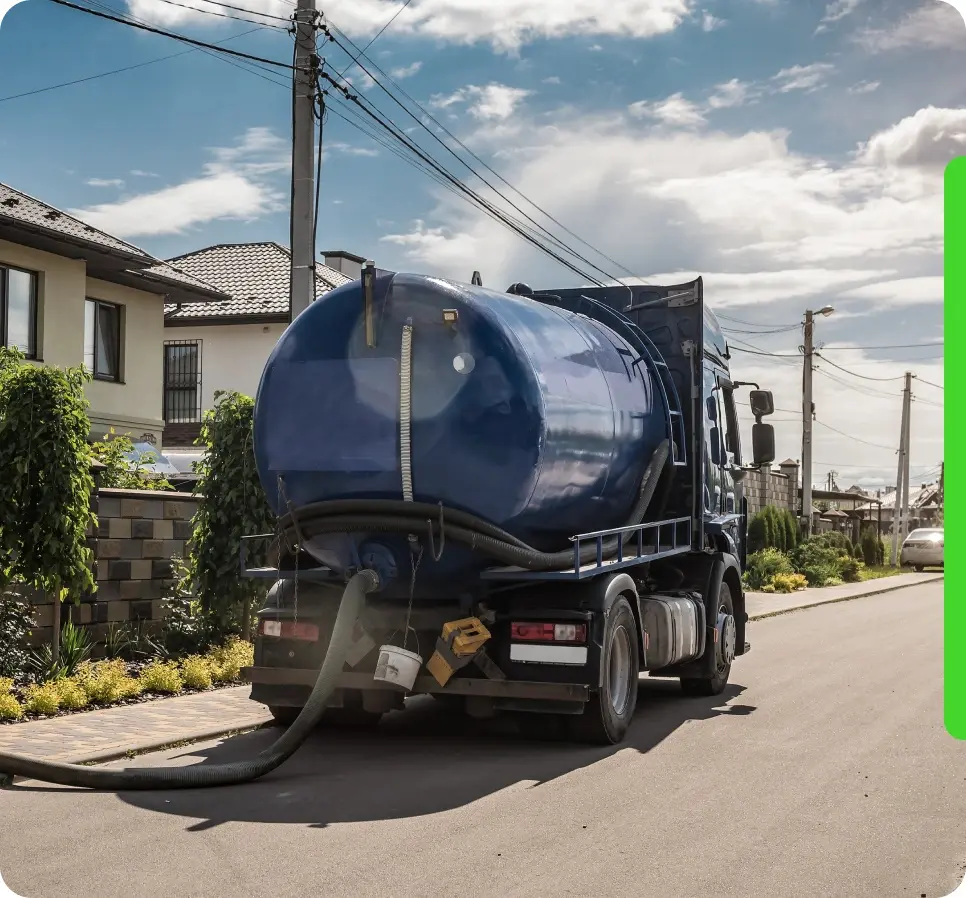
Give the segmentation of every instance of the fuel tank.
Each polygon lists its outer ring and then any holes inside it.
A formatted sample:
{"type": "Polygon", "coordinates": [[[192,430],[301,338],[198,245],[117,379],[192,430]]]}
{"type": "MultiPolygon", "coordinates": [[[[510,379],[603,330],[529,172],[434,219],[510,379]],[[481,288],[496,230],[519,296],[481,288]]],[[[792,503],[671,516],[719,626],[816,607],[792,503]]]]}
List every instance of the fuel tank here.
{"type": "Polygon", "coordinates": [[[325,499],[403,499],[404,448],[400,420],[410,419],[409,461],[414,499],[472,512],[545,552],[567,548],[570,535],[624,525],[635,504],[644,469],[666,433],[665,399],[649,370],[627,342],[603,324],[545,302],[427,276],[379,271],[368,304],[360,280],[336,289],[309,306],[283,334],[264,368],[255,406],[255,454],[261,483],[277,513],[325,499]],[[411,404],[405,404],[403,334],[410,327],[411,404]]]}

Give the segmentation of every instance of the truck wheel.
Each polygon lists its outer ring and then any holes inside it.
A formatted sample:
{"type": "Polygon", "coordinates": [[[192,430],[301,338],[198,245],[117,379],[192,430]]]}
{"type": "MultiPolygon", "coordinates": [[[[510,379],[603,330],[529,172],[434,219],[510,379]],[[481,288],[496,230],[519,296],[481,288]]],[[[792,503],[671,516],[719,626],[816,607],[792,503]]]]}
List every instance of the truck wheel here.
{"type": "Polygon", "coordinates": [[[685,695],[695,697],[706,697],[720,695],[726,687],[730,676],[730,672],[736,649],[735,639],[736,635],[733,602],[728,583],[722,582],[718,598],[718,618],[720,622],[723,616],[725,622],[716,624],[718,631],[718,639],[714,647],[716,654],[716,667],[714,676],[710,678],[681,678],[681,686],[685,695]]]}
{"type": "Polygon", "coordinates": [[[603,680],[600,690],[594,694],[581,715],[567,717],[568,732],[572,740],[599,745],[619,744],[624,738],[632,721],[637,702],[640,666],[638,650],[638,627],[628,600],[622,595],[612,607],[607,619],[601,657],[603,680]]]}

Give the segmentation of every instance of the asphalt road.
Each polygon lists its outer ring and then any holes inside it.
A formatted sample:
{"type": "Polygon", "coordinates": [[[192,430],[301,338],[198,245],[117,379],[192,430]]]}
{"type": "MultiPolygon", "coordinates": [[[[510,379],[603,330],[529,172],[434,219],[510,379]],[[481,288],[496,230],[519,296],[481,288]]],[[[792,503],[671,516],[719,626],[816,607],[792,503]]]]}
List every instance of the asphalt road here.
{"type": "MultiPolygon", "coordinates": [[[[725,700],[683,700],[674,684],[645,680],[638,718],[626,745],[615,751],[525,741],[505,727],[460,723],[429,701],[383,721],[376,735],[319,734],[276,773],[253,785],[201,792],[97,794],[24,783],[0,794],[0,875],[23,898],[188,898],[192,896],[336,896],[398,898],[429,896],[723,896],[773,898],[950,895],[966,874],[966,746],[946,735],[942,721],[942,587],[941,583],[755,622],[750,630],[753,652],[737,662],[725,700]]],[[[252,755],[273,741],[275,730],[140,758],[138,764],[217,762],[252,755]]]]}

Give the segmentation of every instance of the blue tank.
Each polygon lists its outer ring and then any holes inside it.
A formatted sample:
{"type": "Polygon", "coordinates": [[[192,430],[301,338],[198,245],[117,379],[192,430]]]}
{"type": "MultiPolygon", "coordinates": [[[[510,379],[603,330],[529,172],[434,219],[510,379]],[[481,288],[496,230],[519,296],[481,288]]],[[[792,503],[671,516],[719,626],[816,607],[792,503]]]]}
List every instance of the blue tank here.
{"type": "Polygon", "coordinates": [[[300,314],[279,340],[264,369],[255,406],[255,455],[262,484],[277,513],[327,499],[403,499],[400,427],[402,346],[404,326],[411,323],[411,462],[413,498],[474,513],[544,552],[566,548],[573,534],[625,525],[636,501],[643,472],[656,448],[666,437],[666,411],[662,391],[630,345],[605,325],[535,300],[426,276],[379,271],[370,311],[372,346],[367,345],[366,310],[359,280],[332,291],[300,314]]]}

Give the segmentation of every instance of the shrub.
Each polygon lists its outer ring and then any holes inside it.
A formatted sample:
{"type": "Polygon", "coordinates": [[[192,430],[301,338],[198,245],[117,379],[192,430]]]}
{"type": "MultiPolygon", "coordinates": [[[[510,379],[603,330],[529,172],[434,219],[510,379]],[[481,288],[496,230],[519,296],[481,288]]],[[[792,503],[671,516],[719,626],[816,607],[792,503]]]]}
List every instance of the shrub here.
{"type": "Polygon", "coordinates": [[[174,662],[154,661],[143,670],[139,677],[139,683],[144,691],[167,694],[175,694],[181,691],[183,687],[183,681],[177,666],[174,662]]]}
{"type": "Polygon", "coordinates": [[[828,545],[822,534],[803,541],[791,554],[791,561],[795,572],[805,576],[810,587],[822,587],[841,582],[842,564],[842,556],[839,550],[828,545]]]}
{"type": "Polygon", "coordinates": [[[843,556],[841,560],[840,573],[841,579],[845,582],[859,582],[861,579],[861,573],[864,568],[864,564],[860,561],[850,556],[843,556]]]}
{"type": "Polygon", "coordinates": [[[792,574],[794,570],[788,557],[774,548],[767,548],[748,557],[745,578],[748,588],[758,590],[770,583],[777,574],[792,574]]]}
{"type": "Polygon", "coordinates": [[[86,662],[79,668],[76,679],[90,701],[99,704],[110,704],[139,695],[142,690],[140,682],[128,675],[123,661],[113,660],[93,663],[86,662]]]}
{"type": "Polygon", "coordinates": [[[0,485],[0,559],[0,589],[16,581],[42,591],[60,602],[71,592],[79,594],[93,590],[92,551],[87,542],[87,528],[97,523],[89,502],[92,490],[91,452],[87,439],[91,428],[84,388],[92,376],[83,368],[62,369],[30,364],[17,349],[0,348],[0,485]]]}
{"type": "Polygon", "coordinates": [[[18,679],[25,676],[29,668],[30,655],[26,642],[34,625],[34,610],[32,605],[16,592],[3,590],[0,594],[0,676],[18,679]]]}
{"type": "Polygon", "coordinates": [[[24,696],[24,706],[26,711],[37,714],[50,715],[57,713],[60,708],[60,697],[56,683],[48,682],[48,683],[30,685],[26,690],[24,696]]]}
{"type": "MultiPolygon", "coordinates": [[[[218,391],[215,395],[215,408],[205,414],[197,444],[206,447],[203,457],[196,467],[200,476],[195,488],[200,500],[193,522],[194,528],[190,561],[192,579],[206,616],[212,615],[220,633],[249,635],[252,602],[266,594],[264,584],[241,576],[238,563],[242,536],[273,532],[275,520],[258,476],[253,447],[254,400],[238,393],[218,391]]],[[[254,553],[252,564],[264,564],[265,548],[254,553]]]]}
{"type": "Polygon", "coordinates": [[[861,540],[861,546],[863,559],[866,565],[871,567],[880,563],[879,556],[881,549],[881,542],[877,530],[872,527],[868,527],[862,531],[861,540]]]}
{"type": "Polygon", "coordinates": [[[761,588],[761,592],[768,594],[774,594],[776,591],[776,586],[772,583],[768,583],[761,588]]]}
{"type": "Polygon", "coordinates": [[[767,506],[750,519],[748,527],[748,549],[751,555],[769,547],[786,553],[795,547],[798,541],[798,523],[790,511],[771,506],[767,506]]]}
{"type": "Polygon", "coordinates": [[[60,652],[58,660],[54,662],[52,648],[49,644],[42,647],[31,655],[30,664],[38,681],[53,680],[74,675],[82,663],[89,659],[93,646],[89,632],[83,628],[76,627],[69,621],[61,628],[60,641],[60,652]]]}
{"type": "Polygon", "coordinates": [[[223,646],[213,649],[209,654],[212,667],[212,677],[214,682],[223,683],[237,681],[240,677],[241,668],[253,664],[254,658],[254,647],[249,643],[238,638],[230,640],[223,646]]]}
{"type": "Polygon", "coordinates": [[[181,674],[185,685],[190,688],[197,689],[209,689],[213,684],[212,664],[210,660],[198,655],[193,655],[184,659],[181,664],[181,674]]]}
{"type": "Polygon", "coordinates": [[[772,591],[779,593],[791,593],[806,588],[807,584],[807,578],[800,574],[790,573],[792,574],[778,574],[774,576],[771,583],[772,591]]]}
{"type": "Polygon", "coordinates": [[[12,694],[6,693],[0,693],[0,720],[19,720],[23,715],[23,708],[18,700],[12,694]]]}
{"type": "Polygon", "coordinates": [[[62,678],[54,683],[59,699],[61,708],[69,710],[79,710],[85,708],[90,703],[87,695],[75,678],[62,678]]]}
{"type": "Polygon", "coordinates": [[[11,693],[14,683],[13,678],[5,677],[0,677],[0,695],[11,693]]]}

